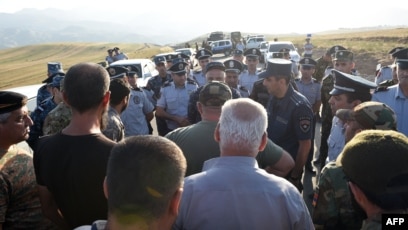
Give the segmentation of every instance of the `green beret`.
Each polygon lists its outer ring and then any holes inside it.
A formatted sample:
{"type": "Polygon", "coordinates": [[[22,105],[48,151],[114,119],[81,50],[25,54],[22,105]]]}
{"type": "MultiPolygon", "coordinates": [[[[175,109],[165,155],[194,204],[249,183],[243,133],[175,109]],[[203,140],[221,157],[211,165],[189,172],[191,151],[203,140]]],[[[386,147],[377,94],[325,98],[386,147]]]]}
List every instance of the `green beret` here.
{"type": "Polygon", "coordinates": [[[2,114],[10,112],[20,108],[25,105],[27,104],[27,98],[25,95],[18,93],[10,91],[0,91],[0,114],[2,114]]]}
{"type": "Polygon", "coordinates": [[[343,167],[344,172],[351,182],[359,186],[362,190],[376,195],[408,193],[408,139],[404,134],[391,130],[364,130],[356,135],[353,139],[346,144],[342,152],[336,160],[336,164],[343,167]]]}

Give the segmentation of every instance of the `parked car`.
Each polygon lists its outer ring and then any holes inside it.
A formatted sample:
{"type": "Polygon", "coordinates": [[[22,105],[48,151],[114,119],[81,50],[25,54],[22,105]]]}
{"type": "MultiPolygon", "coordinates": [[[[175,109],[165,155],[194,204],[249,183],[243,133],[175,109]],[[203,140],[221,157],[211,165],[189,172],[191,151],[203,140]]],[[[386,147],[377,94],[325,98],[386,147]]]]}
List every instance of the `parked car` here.
{"type": "Polygon", "coordinates": [[[260,43],[260,48],[259,48],[261,52],[260,62],[263,63],[265,61],[264,56],[268,48],[269,43],[268,41],[264,41],[260,43]]]}
{"type": "Polygon", "coordinates": [[[226,56],[230,56],[232,51],[232,44],[231,40],[220,40],[218,41],[213,41],[210,46],[211,46],[211,50],[213,54],[218,54],[222,53],[226,56]]]}
{"type": "Polygon", "coordinates": [[[158,71],[156,70],[155,65],[150,59],[130,59],[126,60],[120,60],[112,63],[110,66],[122,66],[126,68],[130,68],[130,66],[132,66],[138,69],[140,74],[139,78],[137,79],[137,83],[138,87],[143,87],[147,85],[147,81],[152,77],[158,75],[158,71]]]}
{"type": "Polygon", "coordinates": [[[278,52],[282,49],[285,48],[289,49],[291,51],[289,52],[291,60],[295,61],[298,64],[300,60],[300,56],[298,52],[297,53],[297,49],[292,42],[288,41],[278,41],[276,42],[269,42],[268,48],[266,52],[265,51],[264,59],[265,61],[272,57],[273,53],[278,52]]]}
{"type": "Polygon", "coordinates": [[[40,88],[45,84],[32,84],[34,85],[30,85],[5,89],[5,91],[11,91],[15,92],[20,93],[27,96],[28,100],[27,105],[29,113],[35,110],[37,103],[36,104],[37,99],[37,95],[39,88],[40,88]]]}
{"type": "Polygon", "coordinates": [[[265,41],[265,37],[262,35],[254,37],[249,37],[246,42],[246,47],[244,48],[248,49],[255,48],[260,48],[260,44],[265,41]]]}

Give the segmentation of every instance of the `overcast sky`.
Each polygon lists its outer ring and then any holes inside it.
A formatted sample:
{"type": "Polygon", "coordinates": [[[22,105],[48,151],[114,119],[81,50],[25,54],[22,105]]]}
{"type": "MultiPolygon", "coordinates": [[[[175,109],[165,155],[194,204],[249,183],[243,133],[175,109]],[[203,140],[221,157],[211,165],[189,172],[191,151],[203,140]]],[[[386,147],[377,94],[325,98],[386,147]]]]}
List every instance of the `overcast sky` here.
{"type": "Polygon", "coordinates": [[[177,29],[187,29],[183,25],[183,19],[209,30],[254,32],[271,34],[276,33],[311,33],[344,28],[353,28],[377,26],[381,25],[385,26],[408,25],[408,5],[406,0],[382,1],[339,0],[335,1],[319,0],[293,0],[277,1],[268,0],[264,1],[252,0],[237,1],[215,0],[152,0],[148,1],[142,0],[96,1],[72,0],[65,1],[57,0],[0,0],[0,12],[13,13],[25,8],[34,8],[39,9],[54,8],[66,10],[72,9],[91,10],[95,13],[88,16],[96,20],[109,20],[119,22],[128,15],[147,15],[156,14],[158,20],[162,21],[163,25],[173,27],[177,29]]]}

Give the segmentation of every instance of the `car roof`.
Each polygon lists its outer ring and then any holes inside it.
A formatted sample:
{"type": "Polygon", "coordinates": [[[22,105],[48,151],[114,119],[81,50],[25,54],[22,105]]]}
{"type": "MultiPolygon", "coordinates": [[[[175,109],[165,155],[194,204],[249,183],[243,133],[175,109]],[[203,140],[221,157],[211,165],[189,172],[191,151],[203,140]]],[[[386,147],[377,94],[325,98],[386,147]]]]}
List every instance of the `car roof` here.
{"type": "Polygon", "coordinates": [[[153,62],[149,59],[128,59],[126,60],[122,60],[116,61],[110,64],[110,66],[121,65],[131,65],[144,63],[149,62],[153,62]]]}
{"type": "Polygon", "coordinates": [[[8,89],[4,89],[4,91],[11,91],[23,94],[23,95],[27,96],[28,99],[33,98],[37,96],[38,90],[41,86],[46,85],[43,83],[39,84],[36,84],[23,86],[10,88],[8,89]]]}

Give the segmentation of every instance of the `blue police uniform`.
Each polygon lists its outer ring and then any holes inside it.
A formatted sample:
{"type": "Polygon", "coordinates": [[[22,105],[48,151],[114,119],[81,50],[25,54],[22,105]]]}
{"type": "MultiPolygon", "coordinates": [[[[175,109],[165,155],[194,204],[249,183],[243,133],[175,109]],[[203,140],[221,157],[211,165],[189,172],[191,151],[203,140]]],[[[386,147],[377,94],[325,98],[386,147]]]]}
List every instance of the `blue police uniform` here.
{"type": "Polygon", "coordinates": [[[387,105],[393,109],[396,114],[397,118],[397,130],[408,136],[408,120],[406,117],[408,114],[408,97],[404,95],[404,94],[399,85],[389,86],[385,91],[376,91],[372,97],[372,101],[376,101],[381,102],[387,105]]]}
{"type": "MultiPolygon", "coordinates": [[[[161,97],[157,102],[157,106],[164,108],[165,111],[171,115],[183,117],[187,117],[187,111],[189,100],[190,95],[197,89],[197,84],[190,81],[186,81],[183,87],[176,87],[174,82],[170,82],[165,84],[165,85],[161,90],[161,97]]],[[[180,126],[174,121],[170,120],[166,120],[167,126],[172,131],[180,126]]]]}
{"type": "Polygon", "coordinates": [[[148,98],[143,90],[139,88],[131,90],[128,106],[122,113],[120,117],[125,127],[125,137],[136,135],[145,135],[149,134],[149,129],[148,122],[146,119],[145,115],[153,111],[154,107],[148,98]]]}
{"type": "Polygon", "coordinates": [[[311,105],[315,104],[316,102],[321,100],[321,85],[317,80],[313,78],[310,82],[305,82],[300,79],[296,79],[295,81],[299,92],[307,98],[311,105]]]}
{"type": "Polygon", "coordinates": [[[36,103],[38,107],[44,100],[45,100],[51,97],[52,96],[48,89],[46,88],[48,87],[46,83],[45,85],[42,86],[38,89],[37,94],[36,103]]]}
{"type": "Polygon", "coordinates": [[[238,85],[237,89],[239,92],[241,96],[241,97],[246,98],[248,98],[250,94],[249,90],[243,86],[238,85]]]}
{"type": "Polygon", "coordinates": [[[246,88],[249,92],[250,93],[252,92],[253,86],[256,81],[259,80],[258,73],[251,74],[248,70],[246,70],[242,72],[239,77],[240,78],[239,82],[239,86],[240,85],[246,88]]]}
{"type": "Polygon", "coordinates": [[[295,160],[296,158],[299,146],[299,140],[310,140],[312,137],[312,130],[311,126],[313,117],[313,113],[309,102],[306,97],[294,90],[290,84],[284,97],[279,99],[271,96],[267,109],[268,115],[268,137],[275,143],[285,149],[295,160]]]}
{"type": "Polygon", "coordinates": [[[197,86],[202,86],[206,84],[207,81],[205,75],[203,71],[199,70],[200,71],[194,71],[193,74],[192,79],[199,85],[197,86]]]}

